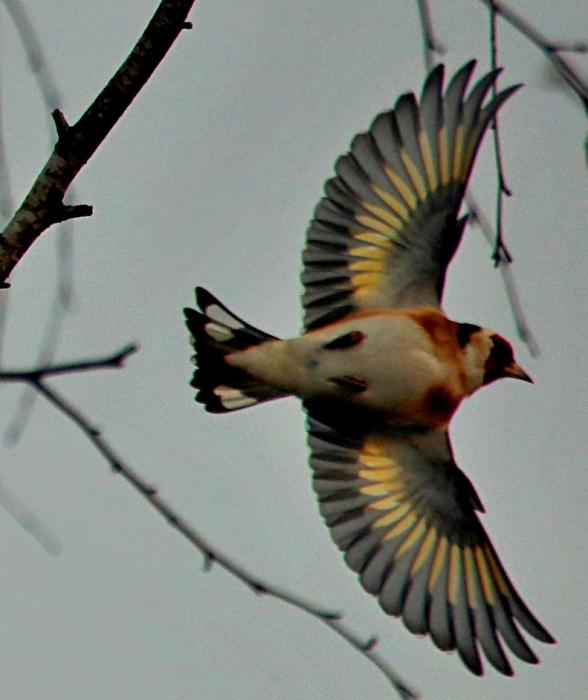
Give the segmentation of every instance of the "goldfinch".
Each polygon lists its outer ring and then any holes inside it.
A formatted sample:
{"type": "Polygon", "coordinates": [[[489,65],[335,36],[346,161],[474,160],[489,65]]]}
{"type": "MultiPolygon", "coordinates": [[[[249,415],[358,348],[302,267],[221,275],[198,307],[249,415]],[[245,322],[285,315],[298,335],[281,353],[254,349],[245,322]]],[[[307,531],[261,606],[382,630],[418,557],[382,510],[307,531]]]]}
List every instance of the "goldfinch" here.
{"type": "Polygon", "coordinates": [[[459,245],[468,218],[457,216],[481,139],[500,107],[520,86],[510,87],[483,104],[500,71],[489,72],[466,94],[475,61],[457,71],[444,93],[444,67],[438,65],[426,79],[420,102],[412,93],[401,96],[393,109],[376,117],[368,131],[353,138],[349,152],[339,158],[309,226],[303,255],[304,329],[299,337],[283,341],[248,325],[203,288],[196,288],[198,310],[185,309],[186,322],[192,337],[197,368],[190,384],[198,390],[196,398],[210,413],[230,412],[289,395],[299,396],[307,413],[313,483],[321,512],[333,539],[365,590],[376,597],[385,613],[401,617],[410,632],[429,636],[440,650],[455,650],[472,673],[484,673],[479,649],[501,674],[514,674],[503,644],[524,662],[539,662],[520,630],[547,644],[555,641],[525,605],[507,575],[477,515],[485,510],[471,482],[455,463],[447,428],[461,401],[481,387],[503,377],[532,381],[515,360],[511,345],[497,333],[473,324],[450,321],[440,307],[446,270],[459,245]]]}

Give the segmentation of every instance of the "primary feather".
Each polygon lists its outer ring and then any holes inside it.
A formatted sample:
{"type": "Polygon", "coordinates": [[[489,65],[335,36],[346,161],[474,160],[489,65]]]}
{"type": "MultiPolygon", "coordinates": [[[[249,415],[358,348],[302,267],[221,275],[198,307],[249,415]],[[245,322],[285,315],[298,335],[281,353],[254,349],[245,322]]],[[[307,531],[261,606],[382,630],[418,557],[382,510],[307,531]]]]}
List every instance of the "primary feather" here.
{"type": "Polygon", "coordinates": [[[367,132],[354,137],[349,153],[339,157],[335,167],[336,176],[325,183],[325,196],[317,206],[307,234],[302,279],[305,289],[303,298],[305,329],[312,330],[359,310],[379,308],[439,307],[447,268],[460,242],[465,223],[458,214],[476,154],[485,131],[500,107],[520,86],[513,86],[499,93],[482,109],[482,104],[501,71],[496,70],[483,77],[465,97],[465,91],[475,64],[472,60],[458,72],[443,95],[444,66],[438,65],[427,78],[419,104],[413,93],[401,96],[393,110],[380,114],[367,132]]]}

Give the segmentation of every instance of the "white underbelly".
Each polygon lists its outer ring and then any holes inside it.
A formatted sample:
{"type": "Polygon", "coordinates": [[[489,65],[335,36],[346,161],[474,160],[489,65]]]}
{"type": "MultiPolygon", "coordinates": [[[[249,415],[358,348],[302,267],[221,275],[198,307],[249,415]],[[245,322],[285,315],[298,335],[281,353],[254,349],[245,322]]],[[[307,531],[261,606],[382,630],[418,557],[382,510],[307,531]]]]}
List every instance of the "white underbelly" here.
{"type": "Polygon", "coordinates": [[[409,318],[402,315],[375,316],[370,315],[341,322],[291,340],[271,342],[231,356],[231,363],[244,369],[270,384],[305,399],[323,396],[334,397],[368,408],[394,412],[396,408],[419,399],[432,387],[441,384],[455,384],[454,369],[438,357],[427,334],[409,318]],[[359,332],[364,337],[356,345],[342,349],[327,349],[332,340],[353,332],[359,332]],[[345,377],[349,378],[349,386],[345,385],[345,377]],[[353,381],[360,382],[354,388],[353,381]]]}

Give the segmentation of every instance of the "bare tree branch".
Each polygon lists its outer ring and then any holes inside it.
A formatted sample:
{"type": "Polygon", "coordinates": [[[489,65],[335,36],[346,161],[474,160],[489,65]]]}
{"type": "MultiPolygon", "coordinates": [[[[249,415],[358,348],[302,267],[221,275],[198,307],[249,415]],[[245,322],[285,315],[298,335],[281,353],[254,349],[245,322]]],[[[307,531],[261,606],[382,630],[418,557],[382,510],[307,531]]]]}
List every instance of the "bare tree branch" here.
{"type": "Polygon", "coordinates": [[[427,71],[429,72],[434,68],[433,54],[445,54],[446,50],[445,46],[437,39],[435,32],[428,0],[416,0],[419,13],[422,31],[424,55],[424,60],[427,71]]]}
{"type": "Polygon", "coordinates": [[[588,42],[582,41],[560,41],[551,42],[547,47],[549,51],[555,51],[573,53],[588,53],[588,42]]]}
{"type": "Polygon", "coordinates": [[[72,421],[83,433],[105,459],[114,473],[122,476],[157,512],[204,556],[204,570],[208,570],[216,563],[240,581],[256,594],[270,596],[301,610],[319,620],[330,628],[375,665],[384,675],[403,700],[418,700],[419,696],[375,650],[378,640],[374,637],[364,640],[342,622],[343,613],[324,609],[282,588],[270,584],[255,576],[239,564],[215,548],[166,501],[159,494],[158,489],[150,484],[121,458],[104,437],[100,428],[91,422],[83,413],[45,382],[45,377],[110,368],[119,368],[129,356],[137,351],[138,347],[132,343],[112,355],[102,358],[35,368],[26,370],[0,371],[0,382],[27,382],[72,421]]]}
{"type": "MultiPolygon", "coordinates": [[[[41,343],[41,348],[37,356],[36,366],[46,366],[52,364],[65,318],[65,313],[69,303],[68,294],[71,290],[71,285],[60,275],[57,292],[53,300],[41,343]],[[60,282],[67,282],[62,290],[60,282]]],[[[36,399],[38,394],[32,387],[27,384],[20,395],[16,410],[4,434],[4,443],[8,446],[14,446],[21,437],[32,414],[36,399]]],[[[71,240],[70,236],[58,237],[60,244],[67,245],[71,240]]],[[[67,265],[64,269],[71,271],[71,266],[67,265]]]]}
{"type": "Polygon", "coordinates": [[[186,27],[186,18],[195,0],[162,0],[147,28],[127,59],[77,123],[69,128],[59,139],[52,154],[20,208],[6,227],[0,240],[0,283],[4,282],[12,270],[38,236],[58,219],[55,212],[62,206],[64,196],[72,182],[125,111],[153,73],[182,30],[186,27]]]}
{"type": "Polygon", "coordinates": [[[104,368],[117,368],[122,366],[126,358],[138,351],[138,345],[130,344],[114,355],[99,359],[65,364],[49,365],[41,365],[32,370],[22,370],[0,371],[0,382],[26,382],[30,384],[21,395],[18,408],[4,435],[4,443],[8,446],[13,446],[20,438],[33,407],[34,398],[37,394],[35,382],[39,379],[51,375],[86,371],[104,368]]]}
{"type": "MultiPolygon", "coordinates": [[[[493,258],[497,267],[504,258],[508,264],[512,262],[512,258],[504,242],[503,233],[503,199],[505,195],[510,197],[512,193],[506,185],[500,140],[499,123],[499,117],[497,113],[492,122],[493,139],[497,174],[496,208],[495,223],[496,233],[495,237],[493,258]]],[[[498,46],[496,13],[493,6],[490,10],[490,57],[491,69],[495,72],[498,68],[498,46]]],[[[494,99],[497,95],[497,81],[493,81],[491,90],[494,99]]]]}
{"type": "MultiPolygon", "coordinates": [[[[512,26],[540,49],[569,86],[579,97],[588,112],[588,80],[582,77],[576,69],[569,61],[560,55],[560,51],[570,51],[570,45],[563,44],[565,48],[560,48],[561,43],[549,40],[518,13],[500,0],[478,0],[496,12],[512,26]]],[[[585,42],[573,44],[575,51],[585,51],[587,47],[585,42]]]]}
{"type": "MultiPolygon", "coordinates": [[[[498,248],[497,252],[496,265],[502,276],[512,314],[514,318],[518,336],[526,345],[531,356],[535,358],[540,354],[540,348],[526,320],[511,268],[512,258],[506,258],[505,248],[498,248]]],[[[496,235],[490,222],[478,204],[473,194],[468,190],[465,200],[468,210],[469,224],[479,226],[486,239],[491,246],[495,246],[496,235]]]]}
{"type": "Polygon", "coordinates": [[[89,371],[106,368],[119,368],[123,366],[125,360],[131,355],[137,352],[139,348],[136,344],[129,344],[116,353],[102,358],[37,367],[33,369],[23,370],[8,370],[0,371],[0,381],[7,382],[30,382],[34,383],[46,377],[61,374],[68,374],[89,371]]]}

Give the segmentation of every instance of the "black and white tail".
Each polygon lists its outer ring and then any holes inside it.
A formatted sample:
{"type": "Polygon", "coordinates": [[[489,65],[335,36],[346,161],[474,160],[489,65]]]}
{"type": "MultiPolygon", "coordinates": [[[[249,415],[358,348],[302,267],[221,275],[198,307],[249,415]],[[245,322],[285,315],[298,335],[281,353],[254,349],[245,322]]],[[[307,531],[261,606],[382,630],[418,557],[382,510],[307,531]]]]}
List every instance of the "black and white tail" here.
{"type": "Polygon", "coordinates": [[[195,288],[196,302],[202,313],[190,308],[184,308],[186,324],[191,334],[195,353],[193,360],[197,367],[190,385],[199,390],[195,399],[204,405],[207,411],[213,413],[224,413],[248,407],[266,401],[288,395],[263,383],[243,370],[231,366],[224,360],[225,356],[235,351],[243,350],[277,338],[261,331],[246,323],[230,311],[205,289],[199,287],[195,288]]]}

